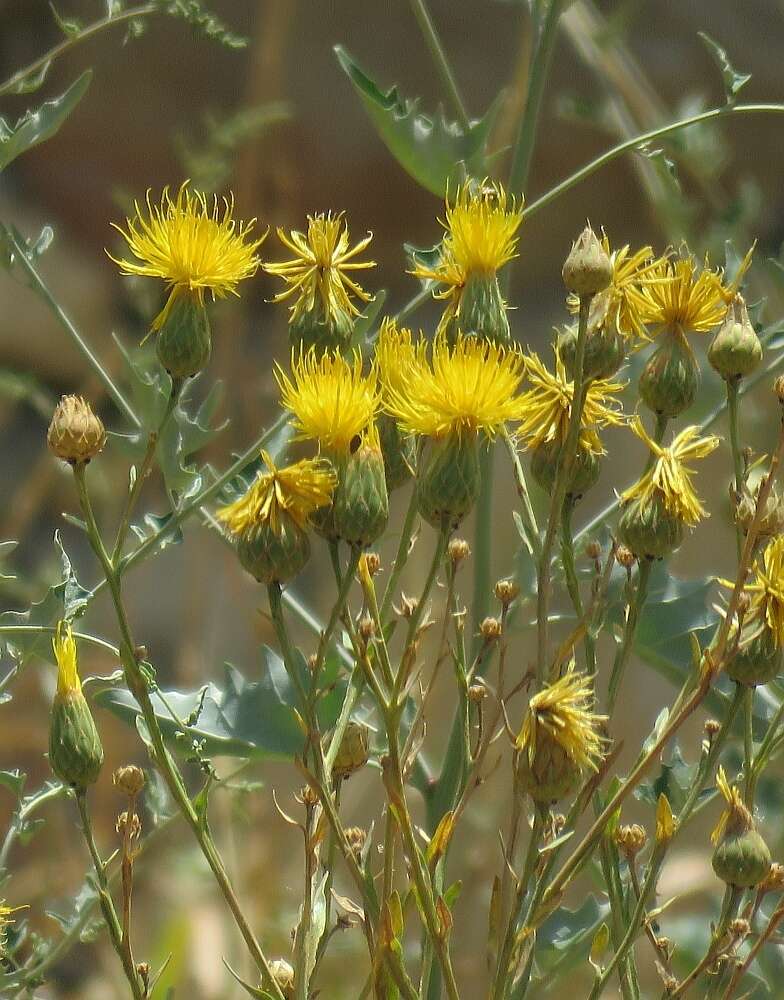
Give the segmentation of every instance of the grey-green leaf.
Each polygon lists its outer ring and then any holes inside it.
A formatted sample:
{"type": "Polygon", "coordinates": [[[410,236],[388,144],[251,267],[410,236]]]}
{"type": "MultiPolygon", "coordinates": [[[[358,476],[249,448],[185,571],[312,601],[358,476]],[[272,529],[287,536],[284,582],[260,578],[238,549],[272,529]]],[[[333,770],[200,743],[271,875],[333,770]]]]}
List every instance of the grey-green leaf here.
{"type": "Polygon", "coordinates": [[[697,33],[718,67],[722,75],[727,103],[732,103],[740,90],[751,78],[751,74],[737,71],[730,62],[726,50],[717,43],[710,35],[702,31],[697,33]]]}

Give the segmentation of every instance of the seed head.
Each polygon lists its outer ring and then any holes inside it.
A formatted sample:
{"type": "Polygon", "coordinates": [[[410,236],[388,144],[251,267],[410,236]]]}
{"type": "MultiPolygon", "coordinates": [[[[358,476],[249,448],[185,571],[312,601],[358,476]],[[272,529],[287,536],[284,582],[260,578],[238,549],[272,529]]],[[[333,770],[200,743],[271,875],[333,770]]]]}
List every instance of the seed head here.
{"type": "Polygon", "coordinates": [[[55,409],[48,431],[47,438],[49,449],[58,457],[74,465],[85,464],[98,455],[105,445],[106,435],[103,423],[96,415],[87,401],[77,395],[64,395],[55,409]]]}
{"type": "Polygon", "coordinates": [[[504,607],[508,607],[516,598],[519,594],[519,586],[511,580],[507,579],[501,579],[495,585],[494,592],[496,597],[504,607]]]}
{"type": "Polygon", "coordinates": [[[137,766],[133,765],[122,767],[118,767],[113,774],[113,785],[130,797],[135,797],[140,793],[145,784],[145,776],[143,770],[137,766]]]}
{"type": "Polygon", "coordinates": [[[448,549],[448,556],[456,568],[463,560],[470,556],[471,552],[468,542],[462,538],[454,538],[449,542],[448,549]]]}
{"type": "Polygon", "coordinates": [[[502,634],[502,629],[501,622],[496,618],[487,616],[482,622],[480,626],[480,634],[485,642],[493,642],[500,638],[502,634]]]}

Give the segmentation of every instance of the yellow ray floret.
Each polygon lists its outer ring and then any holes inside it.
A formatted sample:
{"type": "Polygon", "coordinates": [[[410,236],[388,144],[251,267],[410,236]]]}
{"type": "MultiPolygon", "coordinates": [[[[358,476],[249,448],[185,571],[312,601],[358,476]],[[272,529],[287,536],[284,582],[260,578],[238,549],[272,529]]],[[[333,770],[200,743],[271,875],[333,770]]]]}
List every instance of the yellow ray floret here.
{"type": "Polygon", "coordinates": [[[518,749],[527,754],[532,765],[537,745],[537,728],[541,726],[563,749],[570,758],[581,767],[596,770],[603,751],[603,739],[599,732],[599,726],[606,717],[595,714],[592,710],[593,696],[590,684],[585,674],[571,670],[554,683],[545,686],[530,699],[529,706],[517,742],[518,749]]]}
{"type": "Polygon", "coordinates": [[[359,310],[352,301],[352,295],[366,302],[371,298],[351,276],[351,272],[375,267],[374,261],[359,261],[354,259],[364,251],[372,240],[370,233],[353,247],[349,247],[349,232],[342,213],[337,215],[328,213],[308,216],[307,234],[294,230],[288,236],[282,228],[277,230],[279,239],[294,255],[293,259],[264,265],[266,272],[283,278],[289,287],[275,297],[273,301],[278,302],[296,296],[292,309],[292,319],[313,310],[318,300],[326,317],[332,319],[337,312],[350,316],[359,314],[359,310]]]}
{"type": "Polygon", "coordinates": [[[699,427],[689,426],[679,433],[669,447],[663,447],[648,435],[639,416],[635,416],[631,424],[631,429],[649,448],[655,457],[654,463],[641,479],[622,494],[622,501],[639,500],[644,505],[660,495],[669,514],[692,526],[708,515],[697,495],[692,484],[693,471],[686,467],[686,461],[707,457],[719,444],[721,440],[717,436],[699,437],[699,427]]]}
{"type": "Polygon", "coordinates": [[[254,240],[249,236],[256,221],[239,222],[233,218],[233,196],[220,200],[215,196],[211,206],[203,193],[189,190],[187,180],[173,199],[165,187],[159,204],[153,205],[149,190],[146,197],[147,213],[134,202],[135,216],[127,219],[125,228],[112,224],[126,241],[136,261],[110,256],[124,274],[154,277],[164,280],[172,292],[166,305],[153,324],[154,331],[161,328],[176,297],[184,292],[191,292],[202,302],[206,291],[215,299],[236,293],[238,282],[255,274],[260,262],[256,252],[266,235],[254,240]]]}
{"type": "MultiPolygon", "coordinates": [[[[655,259],[651,246],[644,246],[633,253],[628,245],[612,251],[607,235],[603,233],[602,244],[612,263],[612,278],[609,287],[595,296],[592,302],[589,321],[591,325],[598,327],[607,324],[623,336],[629,338],[635,336],[642,340],[649,340],[643,319],[645,301],[642,296],[641,289],[647,280],[658,273],[663,262],[663,258],[655,259]]],[[[575,315],[579,312],[579,296],[570,293],[567,301],[570,312],[575,315]]]]}
{"type": "Polygon", "coordinates": [[[367,376],[363,374],[361,357],[357,352],[350,363],[339,352],[328,352],[320,356],[312,348],[305,352],[292,352],[290,377],[276,364],[275,376],[282,394],[282,405],[294,415],[293,424],[300,439],[317,440],[323,449],[339,456],[347,454],[353,439],[362,433],[373,420],[380,404],[380,393],[376,371],[372,370],[367,376]]]}
{"type": "MultiPolygon", "coordinates": [[[[528,383],[531,387],[521,394],[518,401],[521,422],[518,434],[531,449],[550,442],[563,442],[566,438],[570,419],[574,388],[573,381],[568,380],[563,362],[556,351],[555,373],[548,370],[535,353],[531,352],[525,358],[528,383]]],[[[620,425],[625,421],[620,402],[614,397],[623,390],[625,384],[607,379],[598,379],[591,382],[586,395],[579,440],[581,447],[594,454],[604,454],[604,449],[597,430],[610,425],[620,425]]]]}
{"type": "Polygon", "coordinates": [[[730,784],[722,766],[719,766],[716,781],[716,785],[724,799],[726,804],[721,814],[718,822],[711,834],[711,841],[715,845],[720,842],[731,820],[733,824],[748,829],[753,823],[752,816],[744,803],[739,789],[735,786],[730,784]]]}
{"type": "Polygon", "coordinates": [[[482,430],[491,437],[508,421],[517,419],[519,405],[516,394],[524,373],[524,360],[519,352],[473,337],[459,336],[453,348],[442,334],[434,339],[429,359],[424,350],[411,351],[408,364],[400,374],[399,384],[388,387],[384,403],[386,411],[395,418],[405,432],[438,438],[448,435],[482,430]]]}
{"type": "Polygon", "coordinates": [[[446,287],[436,297],[447,298],[464,286],[469,276],[473,274],[492,275],[516,255],[518,239],[516,235],[523,218],[523,204],[509,197],[500,184],[485,182],[481,185],[467,184],[459,187],[453,204],[446,198],[445,221],[440,222],[447,232],[442,241],[440,258],[433,267],[419,262],[411,273],[424,280],[431,280],[446,287]]]}
{"type": "Polygon", "coordinates": [[[60,621],[57,626],[57,630],[52,643],[58,669],[57,692],[61,695],[82,690],[78,672],[76,644],[70,624],[64,621],[60,621]]]}
{"type": "MultiPolygon", "coordinates": [[[[752,595],[752,604],[746,617],[747,622],[763,620],[769,629],[778,648],[784,648],[784,537],[777,537],[769,542],[763,554],[762,563],[756,566],[754,580],[746,585],[745,590],[752,595]]],[[[720,580],[722,584],[732,589],[734,585],[732,581],[720,580]]]]}
{"type": "Polygon", "coordinates": [[[636,296],[640,315],[644,323],[664,329],[678,327],[685,332],[708,332],[720,324],[750,264],[753,251],[752,246],[741,264],[733,281],[725,285],[721,269],[711,270],[707,256],[701,268],[692,256],[661,259],[636,296]]]}
{"type": "Polygon", "coordinates": [[[393,388],[397,393],[404,393],[407,389],[407,373],[411,366],[424,358],[427,348],[427,343],[421,336],[415,340],[411,330],[405,327],[399,327],[393,318],[385,318],[382,322],[375,347],[374,361],[383,395],[386,399],[393,388]]]}
{"type": "Polygon", "coordinates": [[[244,495],[232,503],[218,510],[217,518],[227,525],[230,532],[237,536],[244,534],[248,529],[260,524],[269,523],[273,532],[279,533],[281,521],[281,512],[285,511],[301,528],[306,529],[310,517],[316,510],[330,502],[336,482],[336,475],[327,463],[319,459],[306,459],[282,468],[277,468],[269,454],[262,450],[261,456],[267,468],[267,472],[260,474],[244,495]]]}

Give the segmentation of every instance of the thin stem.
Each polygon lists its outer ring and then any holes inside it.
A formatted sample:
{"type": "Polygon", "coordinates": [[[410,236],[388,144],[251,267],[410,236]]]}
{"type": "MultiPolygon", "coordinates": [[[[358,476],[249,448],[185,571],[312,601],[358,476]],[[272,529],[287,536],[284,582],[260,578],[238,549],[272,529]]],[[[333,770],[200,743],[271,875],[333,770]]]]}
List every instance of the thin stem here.
{"type": "Polygon", "coordinates": [[[22,801],[12,818],[0,849],[0,884],[5,881],[10,853],[21,832],[25,829],[26,820],[45,804],[66,794],[68,790],[66,785],[58,783],[53,785],[46,791],[38,793],[26,804],[22,801]]]}
{"type": "MultiPolygon", "coordinates": [[[[744,484],[743,469],[743,461],[739,441],[739,379],[728,379],[726,383],[727,406],[731,449],[734,471],[734,483],[735,501],[738,502],[741,496],[744,484]]],[[[735,522],[736,539],[738,558],[741,554],[743,543],[743,535],[741,526],[736,517],[735,522]]]]}
{"type": "MultiPolygon", "coordinates": [[[[577,576],[572,531],[571,517],[574,507],[573,498],[567,497],[563,505],[561,515],[561,550],[564,573],[567,587],[578,621],[582,621],[586,618],[579,587],[579,581],[577,576]]],[[[592,677],[596,674],[596,658],[595,641],[590,629],[586,628],[584,639],[587,674],[592,677]]]]}
{"type": "Polygon", "coordinates": [[[653,563],[650,559],[644,559],[639,565],[637,585],[628,608],[622,640],[616,652],[609,682],[607,700],[608,714],[612,716],[624,671],[632,651],[641,613],[646,600],[653,563]]]}
{"type": "Polygon", "coordinates": [[[755,688],[752,686],[745,689],[743,693],[744,713],[744,793],[745,803],[753,812],[753,798],[755,786],[754,777],[753,705],[755,688]]]}
{"type": "Polygon", "coordinates": [[[470,120],[453,71],[448,60],[442,43],[434,24],[425,0],[410,0],[412,9],[416,18],[444,87],[451,101],[460,124],[467,130],[470,126],[470,120]]]}
{"type": "Polygon", "coordinates": [[[722,1000],[730,1000],[742,978],[756,958],[762,948],[768,941],[784,918],[784,904],[779,904],[773,912],[766,926],[755,941],[742,963],[737,966],[722,996],[722,1000]]]}
{"type": "Polygon", "coordinates": [[[526,538],[534,558],[539,559],[541,545],[538,526],[531,501],[524,470],[513,437],[506,431],[503,438],[512,462],[516,488],[517,492],[522,504],[522,520],[526,534],[526,538]]]}
{"type": "Polygon", "coordinates": [[[709,946],[704,956],[701,960],[681,983],[666,995],[674,999],[683,995],[699,977],[713,962],[721,950],[729,924],[734,917],[743,894],[743,890],[737,887],[729,885],[726,888],[720,917],[709,946]]]}
{"type": "Polygon", "coordinates": [[[480,491],[476,507],[474,545],[474,575],[472,621],[475,637],[479,630],[479,626],[488,613],[491,591],[493,524],[493,491],[495,448],[492,441],[487,441],[485,447],[480,450],[479,464],[480,476],[480,491]]]}
{"type": "Polygon", "coordinates": [[[393,566],[383,598],[381,610],[381,619],[384,624],[388,621],[399,579],[408,558],[413,530],[417,514],[417,498],[416,484],[414,484],[407,509],[393,566]]]}

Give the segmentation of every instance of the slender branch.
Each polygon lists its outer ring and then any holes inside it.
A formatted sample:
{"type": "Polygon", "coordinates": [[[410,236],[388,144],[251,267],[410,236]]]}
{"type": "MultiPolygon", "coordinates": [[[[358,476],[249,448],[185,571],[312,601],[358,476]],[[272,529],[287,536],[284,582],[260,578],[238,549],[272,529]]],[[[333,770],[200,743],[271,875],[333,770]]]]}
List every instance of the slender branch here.
{"type": "Polygon", "coordinates": [[[624,671],[632,651],[641,613],[647,598],[648,588],[653,565],[652,561],[644,558],[639,564],[637,585],[628,608],[622,640],[617,649],[614,660],[608,687],[607,703],[608,707],[608,714],[612,716],[624,671]]]}
{"type": "Polygon", "coordinates": [[[462,127],[467,130],[470,126],[470,120],[453,71],[427,6],[426,0],[410,0],[412,9],[416,18],[444,87],[452,103],[455,112],[462,127]]]}

